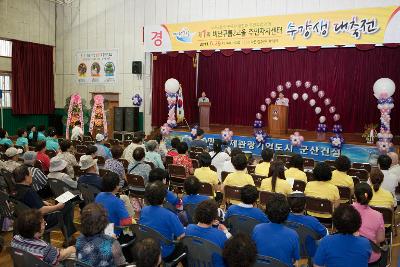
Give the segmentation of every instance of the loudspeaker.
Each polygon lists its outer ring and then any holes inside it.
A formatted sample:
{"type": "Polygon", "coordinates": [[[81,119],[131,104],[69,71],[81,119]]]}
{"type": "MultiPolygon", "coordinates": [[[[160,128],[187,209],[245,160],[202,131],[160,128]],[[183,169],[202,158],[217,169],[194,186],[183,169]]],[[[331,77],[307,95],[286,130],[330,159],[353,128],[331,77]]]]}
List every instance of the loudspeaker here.
{"type": "Polygon", "coordinates": [[[142,62],[140,61],[133,61],[132,64],[132,74],[142,74],[142,62]]]}
{"type": "Polygon", "coordinates": [[[124,131],[124,108],[122,107],[114,107],[114,130],[119,132],[120,131],[124,131]]]}
{"type": "Polygon", "coordinates": [[[135,132],[139,130],[139,107],[125,107],[124,118],[125,116],[124,130],[128,132],[135,132]]]}
{"type": "Polygon", "coordinates": [[[63,130],[62,115],[54,114],[50,114],[48,117],[48,123],[49,127],[54,127],[56,131],[58,136],[63,136],[63,130]]]}

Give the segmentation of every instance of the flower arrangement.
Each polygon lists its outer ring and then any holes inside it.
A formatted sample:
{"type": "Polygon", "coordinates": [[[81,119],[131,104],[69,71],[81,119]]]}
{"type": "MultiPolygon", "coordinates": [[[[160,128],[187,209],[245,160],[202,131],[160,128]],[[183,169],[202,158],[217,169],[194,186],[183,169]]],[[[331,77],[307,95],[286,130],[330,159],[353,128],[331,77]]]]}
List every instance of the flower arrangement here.
{"type": "Polygon", "coordinates": [[[372,123],[364,126],[364,131],[362,135],[362,136],[366,141],[369,144],[373,144],[375,140],[376,137],[377,139],[377,133],[376,129],[378,126],[378,124],[374,124],[372,123]]]}
{"type": "Polygon", "coordinates": [[[106,137],[107,135],[107,124],[105,111],[104,104],[104,97],[101,95],[97,95],[95,96],[94,97],[94,102],[92,110],[90,123],[89,127],[89,131],[92,135],[93,133],[93,129],[94,127],[99,128],[103,128],[103,132],[106,137]]]}
{"type": "Polygon", "coordinates": [[[68,115],[66,123],[66,138],[69,139],[69,134],[70,128],[74,126],[77,121],[81,122],[81,127],[83,130],[84,126],[83,111],[82,104],[82,100],[80,95],[78,94],[74,94],[71,96],[67,115],[68,115]]]}

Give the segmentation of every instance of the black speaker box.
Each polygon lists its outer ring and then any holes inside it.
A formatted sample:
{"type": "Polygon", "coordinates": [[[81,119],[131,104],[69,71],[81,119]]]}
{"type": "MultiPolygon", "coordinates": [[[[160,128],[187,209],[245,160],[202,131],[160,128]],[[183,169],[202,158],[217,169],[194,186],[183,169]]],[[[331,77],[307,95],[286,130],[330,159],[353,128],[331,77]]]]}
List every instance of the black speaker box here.
{"type": "Polygon", "coordinates": [[[139,107],[125,107],[124,118],[125,116],[124,125],[124,130],[128,132],[135,132],[139,130],[139,107]]]}
{"type": "Polygon", "coordinates": [[[114,131],[124,131],[124,108],[122,107],[114,107],[114,131]]]}
{"type": "Polygon", "coordinates": [[[62,115],[54,114],[50,114],[48,117],[48,123],[49,127],[54,127],[56,131],[58,136],[62,136],[64,135],[63,130],[62,115]]]}
{"type": "Polygon", "coordinates": [[[132,74],[142,74],[142,62],[140,61],[133,61],[132,64],[132,74]]]}

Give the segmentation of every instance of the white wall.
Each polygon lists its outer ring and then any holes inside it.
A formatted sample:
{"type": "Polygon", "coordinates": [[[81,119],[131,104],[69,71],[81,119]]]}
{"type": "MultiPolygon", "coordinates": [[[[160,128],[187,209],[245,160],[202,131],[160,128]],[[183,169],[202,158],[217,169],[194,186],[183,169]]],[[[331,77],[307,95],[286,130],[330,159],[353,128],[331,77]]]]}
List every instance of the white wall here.
{"type": "Polygon", "coordinates": [[[63,107],[66,98],[74,92],[78,92],[87,100],[90,96],[89,92],[120,92],[120,106],[131,106],[131,98],[133,94],[138,93],[145,96],[145,106],[141,108],[145,113],[145,129],[149,131],[151,118],[150,111],[150,58],[143,53],[142,38],[142,27],[145,25],[243,17],[288,14],[380,6],[395,5],[400,5],[400,0],[268,0],[75,0],[72,7],[57,6],[56,41],[56,107],[63,107]],[[112,86],[80,86],[74,81],[75,52],[80,49],[105,49],[107,48],[115,48],[119,49],[118,83],[112,86]],[[146,61],[145,73],[142,81],[131,73],[131,61],[146,61]]]}

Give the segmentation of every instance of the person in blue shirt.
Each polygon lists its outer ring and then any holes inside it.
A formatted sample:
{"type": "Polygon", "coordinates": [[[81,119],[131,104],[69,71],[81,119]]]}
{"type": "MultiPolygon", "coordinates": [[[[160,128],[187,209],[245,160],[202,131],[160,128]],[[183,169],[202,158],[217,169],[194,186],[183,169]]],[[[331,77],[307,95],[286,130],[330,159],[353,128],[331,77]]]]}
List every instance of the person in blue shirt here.
{"type": "Polygon", "coordinates": [[[3,145],[7,147],[8,149],[8,147],[12,147],[14,145],[12,141],[8,138],[8,134],[6,130],[2,128],[0,128],[0,145],[3,145]]]}
{"type": "Polygon", "coordinates": [[[105,160],[113,158],[112,157],[111,150],[107,147],[104,145],[105,141],[105,138],[103,134],[98,133],[96,136],[96,143],[95,145],[97,148],[96,156],[100,156],[104,157],[105,160]]]}
{"type": "Polygon", "coordinates": [[[355,266],[368,266],[368,262],[372,251],[370,243],[368,239],[360,236],[358,232],[361,226],[361,217],[358,211],[352,205],[343,205],[336,208],[333,214],[332,220],[337,233],[332,235],[325,236],[320,242],[314,258],[314,267],[321,267],[323,266],[328,267],[334,266],[336,267],[355,266]]]}
{"type": "Polygon", "coordinates": [[[268,223],[269,221],[268,217],[258,208],[254,207],[259,196],[259,194],[256,187],[251,185],[247,185],[241,188],[241,202],[237,205],[231,205],[228,209],[225,215],[225,220],[234,215],[241,215],[253,218],[257,220],[261,223],[268,223]]]}
{"type": "MultiPolygon", "coordinates": [[[[167,193],[167,187],[160,181],[154,181],[156,182],[146,184],[145,197],[149,205],[144,207],[141,212],[139,223],[149,227],[157,231],[169,240],[179,240],[183,238],[185,234],[184,232],[184,228],[176,214],[167,209],[162,206],[167,193]]],[[[172,260],[183,253],[186,250],[181,242],[176,244],[161,244],[162,256],[163,260],[167,262],[172,260]]]]}
{"type": "Polygon", "coordinates": [[[93,159],[93,157],[89,155],[82,155],[80,159],[79,166],[82,168],[80,169],[86,172],[83,175],[79,177],[78,181],[78,185],[82,183],[90,185],[95,187],[100,191],[102,191],[102,179],[97,173],[97,159],[93,159]]]}
{"type": "MultiPolygon", "coordinates": [[[[35,141],[44,141],[46,140],[45,131],[45,125],[40,125],[39,127],[38,125],[38,129],[37,140],[35,141]]],[[[30,135],[29,138],[31,138],[30,135]]]]}
{"type": "MultiPolygon", "coordinates": [[[[196,224],[189,224],[186,229],[185,236],[192,236],[201,238],[209,241],[214,244],[223,249],[225,243],[227,239],[226,233],[229,232],[223,224],[219,224],[218,219],[218,208],[217,204],[214,200],[208,199],[198,204],[196,208],[195,214],[195,218],[198,223],[196,224]]],[[[213,255],[213,266],[218,267],[224,267],[223,260],[220,255],[213,255]]]]}
{"type": "MultiPolygon", "coordinates": [[[[314,231],[319,236],[318,240],[327,235],[328,231],[325,226],[322,225],[315,217],[304,215],[306,200],[305,194],[296,192],[288,195],[288,201],[291,211],[288,217],[287,221],[301,224],[310,229],[314,231]]],[[[317,240],[307,239],[306,243],[306,247],[307,253],[310,257],[313,257],[317,248],[317,240]]]]}
{"type": "Polygon", "coordinates": [[[48,136],[46,139],[46,150],[48,150],[59,151],[60,149],[59,143],[58,142],[56,130],[53,128],[52,127],[49,131],[48,136]]]}
{"type": "Polygon", "coordinates": [[[17,131],[18,138],[17,138],[16,142],[16,146],[20,146],[21,147],[25,150],[23,151],[28,151],[29,149],[28,144],[27,133],[25,129],[21,128],[20,127],[17,131]]]}
{"type": "Polygon", "coordinates": [[[190,176],[185,179],[184,184],[184,190],[186,194],[182,199],[183,204],[198,204],[203,201],[206,200],[210,199],[210,197],[204,195],[200,195],[199,193],[201,186],[201,184],[199,180],[194,176],[190,176]]]}
{"type": "Polygon", "coordinates": [[[28,138],[29,146],[35,146],[37,141],[38,133],[35,125],[31,124],[32,125],[28,125],[26,129],[27,129],[27,134],[28,138]]]}
{"type": "Polygon", "coordinates": [[[204,137],[204,130],[203,130],[199,128],[197,129],[196,138],[190,143],[190,147],[200,147],[207,151],[208,148],[208,144],[203,140],[202,140],[204,137]]]}
{"type": "Polygon", "coordinates": [[[266,213],[271,223],[264,223],[256,225],[253,231],[252,236],[253,241],[256,243],[257,251],[259,255],[272,257],[290,266],[296,265],[300,257],[299,238],[297,232],[282,224],[286,221],[290,211],[289,205],[285,196],[279,194],[271,196],[266,205],[266,213]]]}
{"type": "MultiPolygon", "coordinates": [[[[149,174],[149,183],[152,183],[156,181],[160,181],[165,184],[169,176],[168,172],[165,170],[160,168],[156,168],[152,170],[151,170],[149,174]]],[[[181,201],[180,200],[175,193],[172,192],[167,189],[166,201],[172,205],[172,206],[176,207],[176,205],[180,204],[181,201]]]]}

